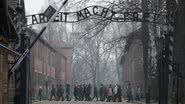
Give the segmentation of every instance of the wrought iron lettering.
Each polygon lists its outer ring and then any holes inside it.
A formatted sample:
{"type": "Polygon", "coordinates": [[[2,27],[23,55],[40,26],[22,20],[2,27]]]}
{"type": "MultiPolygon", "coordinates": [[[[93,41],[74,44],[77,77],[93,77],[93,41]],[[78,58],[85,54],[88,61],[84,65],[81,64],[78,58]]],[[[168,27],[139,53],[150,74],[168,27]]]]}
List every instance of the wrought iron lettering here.
{"type": "Polygon", "coordinates": [[[65,19],[64,18],[65,22],[67,22],[67,18],[69,13],[62,13],[66,16],[64,17],[65,19]]]}
{"type": "MultiPolygon", "coordinates": [[[[40,14],[39,17],[40,23],[46,23],[47,21],[47,17],[44,16],[44,14],[40,14]]],[[[38,23],[38,22],[37,21],[37,23],[38,23]]]]}
{"type": "Polygon", "coordinates": [[[108,8],[103,8],[101,14],[101,16],[105,18],[106,17],[109,10],[108,8]]]}
{"type": "Polygon", "coordinates": [[[124,21],[126,21],[130,20],[129,17],[129,12],[124,12],[124,21]]]}
{"type": "Polygon", "coordinates": [[[32,24],[38,24],[38,23],[37,19],[35,15],[32,15],[32,24]]]}
{"type": "Polygon", "coordinates": [[[98,15],[98,8],[99,7],[95,6],[93,8],[93,13],[94,15],[98,15]]]}
{"type": "Polygon", "coordinates": [[[138,21],[138,13],[137,12],[133,12],[133,21],[138,21]]]}
{"type": "Polygon", "coordinates": [[[54,18],[54,22],[59,22],[60,20],[59,15],[58,15],[54,18]]]}
{"type": "Polygon", "coordinates": [[[91,15],[90,11],[86,8],[85,7],[84,12],[86,16],[86,18],[90,16],[91,16],[91,15]]]}
{"type": "Polygon", "coordinates": [[[84,19],[85,17],[82,12],[83,11],[78,11],[77,13],[77,17],[78,21],[84,19]]]}
{"type": "MultiPolygon", "coordinates": [[[[108,8],[103,7],[99,6],[91,6],[86,8],[85,8],[79,11],[73,12],[60,12],[55,18],[53,22],[61,22],[72,23],[81,21],[86,19],[90,17],[95,17],[100,19],[104,19],[105,18],[113,22],[149,22],[153,23],[166,25],[169,22],[168,17],[166,14],[167,13],[159,14],[158,14],[146,12],[129,11],[121,12],[117,12],[108,8]]],[[[27,16],[27,25],[33,25],[42,23],[46,23],[48,22],[48,18],[42,13],[40,14],[38,14],[27,16]]]]}
{"type": "Polygon", "coordinates": [[[146,12],[144,13],[143,14],[143,21],[144,21],[148,22],[149,20],[150,14],[146,12]]]}

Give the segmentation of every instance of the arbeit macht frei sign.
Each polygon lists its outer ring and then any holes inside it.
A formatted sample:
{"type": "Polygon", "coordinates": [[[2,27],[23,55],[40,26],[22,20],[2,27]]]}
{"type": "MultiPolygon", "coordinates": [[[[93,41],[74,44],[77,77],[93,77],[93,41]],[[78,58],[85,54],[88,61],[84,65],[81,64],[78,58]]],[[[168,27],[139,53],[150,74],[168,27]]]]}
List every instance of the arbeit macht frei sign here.
{"type": "MultiPolygon", "coordinates": [[[[113,22],[149,22],[158,24],[162,24],[164,25],[168,23],[168,16],[164,13],[158,14],[146,12],[128,11],[121,12],[117,12],[112,10],[111,9],[100,6],[90,6],[88,7],[83,9],[75,12],[60,12],[55,18],[53,22],[63,22],[72,23],[81,21],[87,19],[92,19],[109,20],[113,22]]],[[[43,23],[47,23],[49,19],[43,14],[45,13],[42,13],[38,14],[30,15],[26,16],[27,20],[27,26],[32,25],[43,23]]]]}

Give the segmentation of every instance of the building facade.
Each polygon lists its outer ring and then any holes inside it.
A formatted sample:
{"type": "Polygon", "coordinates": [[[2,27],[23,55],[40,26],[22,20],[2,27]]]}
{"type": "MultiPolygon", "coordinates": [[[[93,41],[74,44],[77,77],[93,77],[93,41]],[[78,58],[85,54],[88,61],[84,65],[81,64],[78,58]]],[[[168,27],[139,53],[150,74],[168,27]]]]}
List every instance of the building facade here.
{"type": "Polygon", "coordinates": [[[64,80],[64,84],[70,84],[71,86],[72,82],[72,59],[73,51],[72,47],[63,47],[55,49],[60,53],[62,53],[66,58],[67,59],[63,59],[62,62],[61,78],[62,79],[64,80]]]}
{"type": "Polygon", "coordinates": [[[59,39],[54,39],[54,42],[53,40],[52,44],[58,52],[62,54],[66,57],[66,61],[62,61],[62,68],[63,66],[61,73],[63,75],[60,77],[64,77],[62,79],[66,80],[64,82],[64,84],[70,84],[71,86],[72,82],[72,61],[73,51],[73,47],[68,46],[63,40],[59,39]],[[65,67],[66,65],[66,68],[63,67],[65,67]]]}
{"type": "MultiPolygon", "coordinates": [[[[56,49],[53,47],[45,40],[41,38],[36,42],[36,43],[31,50],[30,54],[30,58],[31,62],[30,61],[31,77],[31,92],[32,98],[33,100],[38,99],[38,93],[39,87],[42,87],[43,91],[43,97],[44,99],[48,99],[52,85],[62,84],[63,86],[67,83],[70,82],[71,70],[71,60],[69,60],[69,55],[71,58],[72,54],[70,51],[65,51],[62,49],[60,50],[56,49]]],[[[27,29],[28,34],[31,36],[31,41],[33,41],[33,40],[37,34],[33,31],[35,30],[27,29]]]]}
{"type": "Polygon", "coordinates": [[[125,49],[125,53],[122,57],[121,62],[123,73],[123,84],[124,94],[126,94],[126,90],[130,85],[133,88],[141,87],[139,88],[144,89],[144,78],[143,61],[143,54],[142,49],[143,51],[142,43],[139,37],[139,30],[132,32],[128,37],[125,49]]]}

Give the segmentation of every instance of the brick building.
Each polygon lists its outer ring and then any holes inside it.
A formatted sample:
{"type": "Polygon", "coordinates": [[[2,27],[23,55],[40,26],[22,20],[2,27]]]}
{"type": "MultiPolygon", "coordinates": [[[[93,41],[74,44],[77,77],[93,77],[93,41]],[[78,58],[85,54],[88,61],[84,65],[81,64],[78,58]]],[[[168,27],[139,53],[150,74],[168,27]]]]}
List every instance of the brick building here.
{"type": "Polygon", "coordinates": [[[61,73],[62,77],[61,75],[62,78],[60,79],[64,79],[64,84],[72,84],[72,56],[73,52],[72,47],[63,47],[59,48],[56,48],[56,49],[58,52],[63,54],[66,58],[66,64],[64,60],[62,62],[62,69],[61,73]]]}
{"type": "Polygon", "coordinates": [[[62,65],[63,69],[62,67],[62,74],[61,72],[62,76],[60,77],[64,77],[61,79],[66,79],[64,83],[67,84],[72,84],[72,59],[73,51],[73,47],[68,46],[63,40],[59,39],[54,39],[54,41],[52,41],[52,44],[55,49],[60,53],[64,55],[66,57],[66,63],[65,62],[64,64],[65,61],[63,61],[62,65]],[[66,68],[65,67],[64,69],[65,65],[66,64],[66,68]]]}
{"type": "Polygon", "coordinates": [[[121,61],[122,68],[123,72],[123,83],[124,95],[126,92],[126,88],[129,86],[127,85],[131,85],[132,88],[136,88],[138,86],[143,89],[144,87],[144,75],[143,64],[143,60],[142,43],[139,37],[139,30],[135,30],[137,31],[132,32],[128,37],[125,49],[125,54],[122,56],[121,61]]]}
{"type": "MultiPolygon", "coordinates": [[[[48,98],[50,89],[52,84],[57,85],[55,84],[60,84],[64,85],[71,82],[71,58],[72,54],[69,50],[68,52],[68,48],[64,49],[63,48],[59,49],[56,49],[49,44],[48,42],[41,38],[40,38],[31,50],[30,57],[31,63],[30,61],[31,76],[33,80],[31,82],[31,90],[33,98],[33,99],[37,99],[38,91],[39,87],[41,87],[43,88],[44,96],[46,99],[48,98]]],[[[32,42],[36,35],[36,32],[33,31],[35,30],[27,29],[28,34],[31,36],[31,40],[32,42]]]]}

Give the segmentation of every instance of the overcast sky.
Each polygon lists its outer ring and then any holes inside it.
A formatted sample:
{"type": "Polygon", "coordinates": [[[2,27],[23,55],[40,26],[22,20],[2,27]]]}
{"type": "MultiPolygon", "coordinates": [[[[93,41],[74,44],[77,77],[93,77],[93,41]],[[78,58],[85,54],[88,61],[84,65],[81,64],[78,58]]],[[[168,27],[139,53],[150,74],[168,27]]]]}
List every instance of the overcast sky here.
{"type": "Polygon", "coordinates": [[[48,0],[25,0],[25,4],[26,14],[29,15],[27,14],[31,14],[40,13],[38,12],[42,10],[41,9],[45,6],[43,5],[47,5],[48,1],[47,3],[48,0]]]}
{"type": "MultiPolygon", "coordinates": [[[[49,5],[48,1],[50,1],[50,0],[24,0],[25,2],[26,15],[28,15],[40,13],[41,10],[45,10],[48,6],[49,5]]],[[[98,5],[96,4],[101,5],[97,3],[95,2],[102,1],[113,1],[111,0],[89,0],[92,1],[88,4],[90,5],[94,5],[92,4],[96,5],[94,4],[98,5]]],[[[51,0],[52,1],[54,1],[58,3],[56,4],[61,4],[61,2],[59,2],[64,0],[51,0]]],[[[75,1],[80,1],[78,0],[67,0],[72,2],[75,1]]]]}

